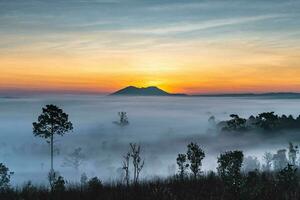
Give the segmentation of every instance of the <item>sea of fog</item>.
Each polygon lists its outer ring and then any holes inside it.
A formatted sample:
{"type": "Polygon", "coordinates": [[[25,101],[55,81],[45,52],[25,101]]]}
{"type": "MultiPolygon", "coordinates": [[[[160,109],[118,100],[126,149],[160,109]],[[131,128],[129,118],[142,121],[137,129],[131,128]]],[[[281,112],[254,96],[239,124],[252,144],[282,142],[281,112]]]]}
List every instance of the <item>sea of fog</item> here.
{"type": "MultiPolygon", "coordinates": [[[[129,150],[129,143],[139,143],[142,147],[142,156],[145,160],[145,166],[141,173],[142,178],[163,177],[177,173],[176,160],[177,154],[186,152],[186,145],[191,141],[196,142],[205,150],[206,154],[203,165],[204,170],[215,170],[217,164],[216,159],[219,153],[229,150],[241,149],[247,155],[254,155],[261,159],[262,155],[265,151],[275,152],[279,148],[286,148],[291,138],[284,135],[275,138],[271,137],[260,138],[254,135],[245,137],[234,137],[218,136],[218,134],[208,122],[209,116],[215,116],[217,121],[227,119],[230,114],[235,113],[243,117],[248,117],[266,111],[274,111],[279,114],[291,114],[297,117],[300,113],[300,99],[287,99],[232,97],[120,97],[89,95],[45,95],[41,96],[30,96],[14,98],[0,98],[0,161],[10,168],[14,173],[12,180],[13,184],[21,184],[29,180],[35,183],[46,183],[47,175],[50,165],[50,157],[49,144],[42,138],[34,137],[32,130],[32,122],[36,121],[42,107],[47,104],[55,104],[61,107],[68,114],[74,126],[73,132],[61,137],[55,137],[55,153],[54,166],[68,181],[79,181],[81,173],[85,172],[88,177],[97,176],[105,182],[120,180],[122,173],[122,157],[129,150]],[[64,158],[77,147],[81,147],[85,158],[78,171],[71,167],[63,166],[64,158]],[[112,122],[118,120],[118,111],[126,111],[130,124],[125,127],[120,127],[112,122]]],[[[293,137],[294,142],[298,143],[297,137],[293,137]]]]}

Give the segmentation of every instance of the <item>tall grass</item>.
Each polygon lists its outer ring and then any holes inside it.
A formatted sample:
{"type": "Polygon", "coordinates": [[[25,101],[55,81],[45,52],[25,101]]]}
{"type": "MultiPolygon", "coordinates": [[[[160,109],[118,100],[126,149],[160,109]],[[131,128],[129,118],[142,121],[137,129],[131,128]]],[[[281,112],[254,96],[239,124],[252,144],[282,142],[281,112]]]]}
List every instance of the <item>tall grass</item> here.
{"type": "MultiPolygon", "coordinates": [[[[226,185],[219,176],[214,173],[208,173],[197,178],[187,177],[183,179],[176,177],[172,177],[165,179],[155,179],[141,182],[137,184],[132,184],[128,186],[118,183],[112,183],[94,186],[92,185],[68,184],[63,189],[51,191],[48,187],[39,186],[35,186],[29,183],[21,187],[11,188],[0,191],[0,199],[3,200],[233,200],[237,199],[248,200],[296,200],[300,199],[300,189],[298,181],[290,182],[288,177],[278,180],[278,173],[272,172],[259,172],[255,171],[246,174],[242,174],[242,182],[239,188],[239,192],[233,193],[231,189],[232,185],[226,185]]],[[[298,180],[299,174],[297,174],[296,180],[298,180]]]]}

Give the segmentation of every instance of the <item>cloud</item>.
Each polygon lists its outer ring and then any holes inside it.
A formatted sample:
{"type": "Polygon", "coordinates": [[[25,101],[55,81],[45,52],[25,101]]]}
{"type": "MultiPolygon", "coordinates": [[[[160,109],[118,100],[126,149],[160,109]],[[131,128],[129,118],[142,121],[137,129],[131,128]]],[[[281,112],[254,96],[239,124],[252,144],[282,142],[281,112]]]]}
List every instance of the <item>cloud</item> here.
{"type": "Polygon", "coordinates": [[[222,19],[214,20],[210,20],[198,23],[179,23],[168,26],[162,26],[149,28],[135,29],[127,29],[121,30],[121,32],[137,34],[155,34],[159,35],[166,34],[172,34],[188,32],[197,31],[215,28],[227,26],[230,26],[242,24],[255,22],[285,17],[288,15],[262,15],[260,16],[243,17],[237,18],[222,19]]]}
{"type": "Polygon", "coordinates": [[[210,3],[206,3],[202,2],[201,3],[197,2],[198,3],[192,2],[194,3],[177,3],[161,5],[155,5],[148,8],[149,10],[154,11],[170,11],[188,9],[193,9],[206,8],[210,8],[211,6],[211,1],[210,3]]]}

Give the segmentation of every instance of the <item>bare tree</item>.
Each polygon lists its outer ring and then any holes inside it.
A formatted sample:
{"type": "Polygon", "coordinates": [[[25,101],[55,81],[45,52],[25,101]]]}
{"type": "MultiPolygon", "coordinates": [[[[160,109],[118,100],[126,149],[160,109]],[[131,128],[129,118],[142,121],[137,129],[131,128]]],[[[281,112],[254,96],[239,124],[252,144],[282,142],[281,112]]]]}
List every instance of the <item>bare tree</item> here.
{"type": "Polygon", "coordinates": [[[134,183],[136,184],[138,183],[139,175],[142,169],[143,169],[144,163],[144,159],[143,162],[140,155],[141,151],[141,146],[137,144],[133,143],[134,144],[130,143],[131,153],[130,155],[133,160],[134,174],[134,183]]]}
{"type": "Polygon", "coordinates": [[[130,162],[130,158],[131,154],[129,152],[124,156],[123,165],[122,169],[125,171],[125,175],[124,179],[126,183],[127,186],[129,186],[130,181],[129,166],[130,162]]]}
{"type": "Polygon", "coordinates": [[[64,158],[64,161],[62,166],[67,167],[72,167],[78,172],[80,165],[84,162],[85,156],[82,152],[82,148],[80,147],[76,148],[75,148],[73,152],[67,155],[68,156],[64,158]]]}

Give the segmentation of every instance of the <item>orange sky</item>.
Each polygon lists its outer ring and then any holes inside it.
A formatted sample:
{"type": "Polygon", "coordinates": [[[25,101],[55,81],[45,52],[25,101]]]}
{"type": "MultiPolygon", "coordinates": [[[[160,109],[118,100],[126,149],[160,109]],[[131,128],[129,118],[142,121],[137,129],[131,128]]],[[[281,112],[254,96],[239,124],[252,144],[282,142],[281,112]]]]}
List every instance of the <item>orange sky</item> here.
{"type": "Polygon", "coordinates": [[[227,49],[226,45],[219,44],[215,47],[204,44],[193,44],[187,48],[179,50],[174,50],[169,47],[149,50],[145,52],[101,52],[97,53],[63,52],[28,52],[4,54],[0,55],[0,65],[1,69],[0,80],[0,89],[43,90],[64,90],[91,92],[108,93],[129,85],[142,86],[149,86],[154,85],[171,92],[198,93],[264,92],[275,91],[300,91],[300,68],[296,67],[300,56],[299,51],[293,51],[265,49],[257,46],[245,46],[236,44],[227,49]]]}
{"type": "Polygon", "coordinates": [[[25,6],[19,2],[4,3],[0,9],[0,91],[63,91],[109,93],[124,87],[131,85],[142,87],[151,86],[157,86],[170,92],[195,94],[202,93],[282,92],[300,92],[300,28],[299,13],[295,8],[300,6],[297,2],[277,3],[258,1],[254,4],[246,1],[242,3],[237,0],[228,5],[222,1],[197,3],[188,1],[184,2],[169,1],[164,5],[153,2],[143,1],[139,3],[128,1],[129,5],[121,2],[109,4],[93,4],[83,1],[74,1],[74,5],[58,1],[48,5],[47,1],[36,5],[34,1],[29,0],[25,6]]]}
{"type": "Polygon", "coordinates": [[[1,62],[0,89],[55,90],[70,90],[92,92],[102,92],[107,93],[129,85],[142,86],[149,86],[154,85],[171,92],[200,93],[220,93],[243,92],[289,91],[300,91],[300,68],[294,67],[297,64],[299,52],[279,52],[268,50],[260,55],[261,49],[255,49],[259,52],[251,52],[251,49],[226,50],[219,47],[216,49],[198,46],[198,50],[185,50],[185,52],[176,52],[160,50],[153,50],[149,52],[118,54],[109,53],[105,54],[99,53],[100,56],[92,54],[45,54],[3,55],[0,56],[1,62]]]}

